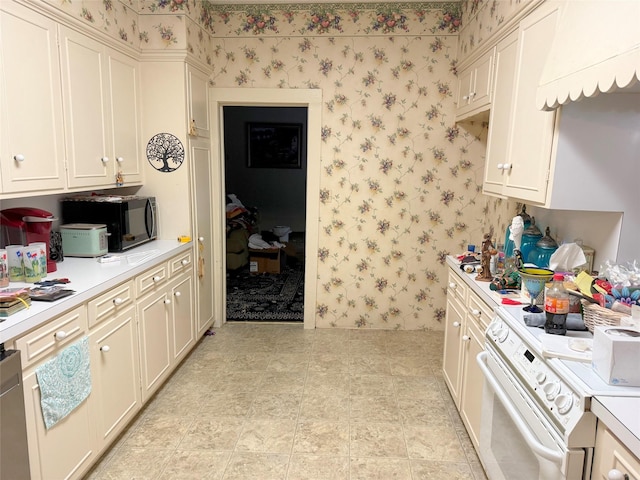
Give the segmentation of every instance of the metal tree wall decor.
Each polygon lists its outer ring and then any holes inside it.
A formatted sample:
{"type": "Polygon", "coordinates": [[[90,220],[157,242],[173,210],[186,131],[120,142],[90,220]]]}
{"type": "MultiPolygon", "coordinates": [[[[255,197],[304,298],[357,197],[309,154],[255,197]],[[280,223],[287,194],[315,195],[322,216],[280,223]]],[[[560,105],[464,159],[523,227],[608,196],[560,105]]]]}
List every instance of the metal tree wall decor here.
{"type": "Polygon", "coordinates": [[[147,145],[146,152],[147,158],[150,164],[157,170],[161,172],[171,172],[179,168],[184,160],[185,153],[184,146],[176,136],[168,133],[158,133],[151,138],[147,145]]]}

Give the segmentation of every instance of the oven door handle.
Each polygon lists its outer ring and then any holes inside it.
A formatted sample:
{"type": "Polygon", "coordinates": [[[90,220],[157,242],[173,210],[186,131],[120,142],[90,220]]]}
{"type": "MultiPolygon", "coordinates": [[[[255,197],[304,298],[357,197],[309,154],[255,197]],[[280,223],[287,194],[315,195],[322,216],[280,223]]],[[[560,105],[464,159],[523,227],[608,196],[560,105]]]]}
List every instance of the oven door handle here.
{"type": "Polygon", "coordinates": [[[494,378],[492,373],[486,364],[487,351],[484,351],[478,354],[476,360],[486,379],[489,383],[498,397],[507,412],[531,449],[540,456],[555,463],[562,463],[563,457],[562,453],[551,449],[543,445],[538,441],[533,433],[514,407],[504,390],[494,378]]]}

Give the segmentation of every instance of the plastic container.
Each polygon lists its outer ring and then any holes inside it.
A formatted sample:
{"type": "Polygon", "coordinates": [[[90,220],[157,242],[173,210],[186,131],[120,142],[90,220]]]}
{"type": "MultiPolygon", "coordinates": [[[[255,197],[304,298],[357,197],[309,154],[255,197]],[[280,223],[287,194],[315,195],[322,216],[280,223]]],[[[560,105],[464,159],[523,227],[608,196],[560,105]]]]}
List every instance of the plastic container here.
{"type": "Polygon", "coordinates": [[[569,295],[564,287],[564,274],[556,273],[553,277],[553,282],[550,288],[545,291],[545,298],[544,307],[546,318],[544,328],[546,333],[550,334],[565,335],[567,330],[566,327],[566,321],[570,306],[570,299],[569,295]]]}

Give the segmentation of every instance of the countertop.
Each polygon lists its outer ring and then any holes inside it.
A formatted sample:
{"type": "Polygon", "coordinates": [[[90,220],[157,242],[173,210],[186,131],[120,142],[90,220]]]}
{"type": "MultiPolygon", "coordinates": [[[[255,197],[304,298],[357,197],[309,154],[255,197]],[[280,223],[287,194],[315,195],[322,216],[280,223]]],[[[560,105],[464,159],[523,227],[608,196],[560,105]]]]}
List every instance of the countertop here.
{"type": "MultiPolygon", "coordinates": [[[[640,416],[636,413],[640,411],[640,397],[594,396],[591,408],[593,412],[629,450],[636,453],[640,452],[640,416]]],[[[447,256],[447,264],[461,276],[469,287],[475,292],[489,305],[495,308],[500,304],[494,294],[489,288],[489,282],[479,282],[475,280],[476,273],[468,274],[460,269],[460,264],[455,257],[447,256]]]]}
{"type": "MultiPolygon", "coordinates": [[[[43,280],[50,280],[60,278],[67,278],[71,281],[65,286],[75,291],[74,294],[54,302],[32,301],[30,308],[14,314],[0,322],[0,343],[4,343],[18,337],[57,316],[81,304],[140,273],[192,247],[192,243],[180,243],[170,240],[156,240],[122,253],[112,254],[121,256],[120,262],[99,263],[96,258],[85,258],[65,257],[63,262],[57,263],[57,271],[49,273],[43,280]]],[[[32,283],[12,282],[8,287],[34,287],[32,283]]]]}

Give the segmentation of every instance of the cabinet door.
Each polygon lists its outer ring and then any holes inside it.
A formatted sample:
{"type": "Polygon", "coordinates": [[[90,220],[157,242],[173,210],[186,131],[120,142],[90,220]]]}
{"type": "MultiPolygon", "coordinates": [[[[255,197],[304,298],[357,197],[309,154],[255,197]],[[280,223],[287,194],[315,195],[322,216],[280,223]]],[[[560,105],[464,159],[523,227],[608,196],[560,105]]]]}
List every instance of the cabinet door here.
{"type": "Polygon", "coordinates": [[[143,179],[142,156],[142,143],[140,111],[139,82],[139,72],[137,62],[128,56],[109,50],[108,55],[108,63],[111,122],[111,130],[113,134],[113,143],[110,154],[114,157],[111,163],[113,177],[106,180],[114,185],[116,181],[115,174],[121,173],[124,185],[141,184],[143,179]]]}
{"type": "Polygon", "coordinates": [[[608,480],[616,478],[623,478],[626,480],[640,480],[640,459],[636,456],[619,441],[606,427],[602,422],[599,422],[596,437],[592,475],[592,480],[608,480]],[[612,472],[612,470],[617,470],[617,472],[612,472]]]}
{"type": "Polygon", "coordinates": [[[188,121],[189,123],[189,134],[193,136],[208,138],[210,137],[209,107],[208,98],[208,76],[187,64],[188,111],[189,115],[188,121]]]}
{"type": "Polygon", "coordinates": [[[114,159],[109,157],[111,132],[108,120],[110,116],[108,97],[108,73],[106,69],[106,48],[100,43],[70,29],[61,27],[61,47],[63,92],[68,161],[68,186],[73,187],[88,187],[110,185],[115,185],[112,175],[114,159]]]}
{"type": "Polygon", "coordinates": [[[64,168],[64,143],[63,116],[60,80],[60,68],[57,44],[57,28],[55,22],[14,2],[0,1],[0,168],[2,180],[0,194],[36,191],[60,191],[65,187],[64,168]]]}
{"type": "Polygon", "coordinates": [[[196,302],[197,306],[196,313],[197,319],[196,328],[198,336],[202,335],[206,329],[210,327],[213,321],[214,309],[213,274],[213,256],[212,193],[211,185],[212,177],[211,167],[212,169],[210,147],[206,141],[198,142],[191,141],[191,155],[193,166],[195,235],[197,240],[196,249],[196,302]]]}
{"type": "Polygon", "coordinates": [[[461,381],[462,333],[464,330],[465,309],[464,304],[465,292],[466,288],[462,279],[455,274],[450,272],[448,282],[445,323],[445,336],[443,360],[443,375],[456,405],[460,409],[460,397],[461,381]]]}
{"type": "Polygon", "coordinates": [[[544,4],[522,20],[519,27],[518,52],[514,90],[512,116],[510,130],[509,160],[511,167],[506,176],[503,194],[507,196],[521,199],[527,201],[544,203],[549,176],[555,117],[555,111],[549,112],[537,110],[535,100],[540,77],[550,50],[559,14],[557,3],[544,4]]]}
{"type": "Polygon", "coordinates": [[[502,195],[504,179],[508,173],[510,162],[508,157],[509,133],[513,96],[518,42],[518,33],[515,31],[497,44],[495,57],[494,90],[489,126],[483,188],[483,193],[502,195]]]}
{"type": "Polygon", "coordinates": [[[170,289],[172,308],[172,329],[173,345],[172,349],[173,359],[175,363],[179,362],[189,351],[195,340],[195,336],[193,298],[193,287],[192,272],[182,275],[172,282],[170,289]]]}
{"type": "Polygon", "coordinates": [[[157,292],[153,292],[138,302],[138,319],[140,332],[140,355],[142,390],[142,397],[143,403],[156,391],[170,372],[171,363],[171,303],[165,288],[157,292]]]}
{"type": "Polygon", "coordinates": [[[491,49],[481,57],[468,67],[463,70],[460,74],[458,85],[458,95],[456,115],[456,122],[489,109],[491,102],[494,49],[491,49]]]}
{"type": "Polygon", "coordinates": [[[80,478],[80,474],[85,471],[96,456],[94,422],[89,406],[93,393],[70,414],[48,430],[45,427],[40,401],[40,392],[35,371],[25,376],[23,380],[24,388],[31,475],[32,480],[39,480],[80,478]]]}
{"type": "Polygon", "coordinates": [[[472,89],[473,66],[468,68],[461,71],[458,80],[458,94],[456,103],[457,107],[457,115],[462,114],[468,110],[468,106],[470,103],[470,93],[472,89]]]}
{"type": "Polygon", "coordinates": [[[482,400],[484,377],[476,360],[477,355],[484,350],[484,339],[482,330],[472,321],[468,321],[466,327],[465,333],[462,337],[463,358],[462,373],[463,384],[461,388],[460,414],[469,434],[472,442],[477,450],[479,443],[480,426],[482,411],[482,400]]]}
{"type": "Polygon", "coordinates": [[[93,394],[96,407],[95,421],[98,433],[98,447],[101,449],[111,443],[138,411],[141,405],[137,327],[135,319],[135,306],[130,306],[90,334],[91,367],[94,384],[93,394]]]}

